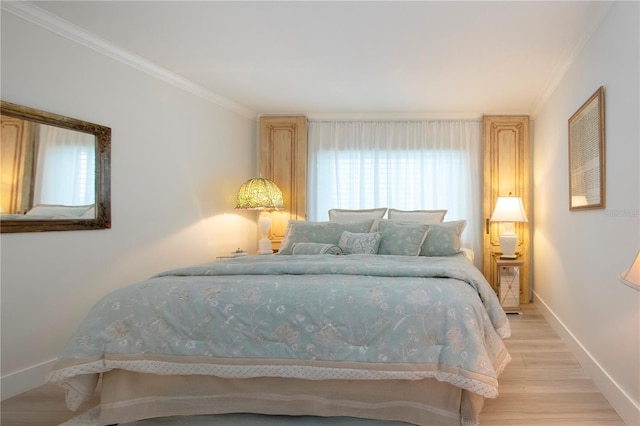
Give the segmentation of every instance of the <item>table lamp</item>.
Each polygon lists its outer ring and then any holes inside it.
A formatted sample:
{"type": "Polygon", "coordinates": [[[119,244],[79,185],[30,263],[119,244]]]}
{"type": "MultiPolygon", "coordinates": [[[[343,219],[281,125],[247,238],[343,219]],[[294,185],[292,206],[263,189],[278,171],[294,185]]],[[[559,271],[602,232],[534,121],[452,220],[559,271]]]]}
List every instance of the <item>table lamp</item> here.
{"type": "Polygon", "coordinates": [[[515,222],[528,222],[524,209],[521,197],[515,197],[509,196],[507,197],[498,197],[496,205],[490,221],[493,222],[502,222],[503,228],[503,232],[499,238],[499,242],[502,254],[501,258],[514,259],[518,256],[514,253],[518,243],[518,237],[515,231],[515,222]]]}
{"type": "Polygon", "coordinates": [[[620,274],[620,278],[621,282],[630,287],[636,290],[640,291],[640,250],[638,253],[634,261],[629,269],[624,272],[620,274]]]}
{"type": "Polygon", "coordinates": [[[240,186],[237,197],[236,209],[261,210],[258,225],[262,236],[259,242],[258,250],[258,254],[272,254],[271,242],[268,237],[268,233],[271,226],[271,220],[270,211],[279,210],[284,209],[282,192],[275,183],[270,180],[261,177],[249,180],[240,186]]]}

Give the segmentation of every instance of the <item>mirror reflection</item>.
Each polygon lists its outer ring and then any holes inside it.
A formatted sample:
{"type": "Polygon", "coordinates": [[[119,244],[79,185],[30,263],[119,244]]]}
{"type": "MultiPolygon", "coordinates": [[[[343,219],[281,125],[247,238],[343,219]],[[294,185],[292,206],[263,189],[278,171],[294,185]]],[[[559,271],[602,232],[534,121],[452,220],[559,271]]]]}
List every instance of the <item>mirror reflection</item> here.
{"type": "Polygon", "coordinates": [[[110,133],[109,128],[9,103],[3,101],[0,117],[2,128],[0,143],[0,229],[4,232],[18,232],[75,229],[97,229],[110,227],[109,173],[110,133]]]}
{"type": "Polygon", "coordinates": [[[65,217],[69,215],[72,217],[95,218],[95,190],[94,186],[95,164],[95,135],[0,115],[2,127],[2,151],[0,175],[0,210],[4,215],[11,214],[25,219],[65,217]]]}

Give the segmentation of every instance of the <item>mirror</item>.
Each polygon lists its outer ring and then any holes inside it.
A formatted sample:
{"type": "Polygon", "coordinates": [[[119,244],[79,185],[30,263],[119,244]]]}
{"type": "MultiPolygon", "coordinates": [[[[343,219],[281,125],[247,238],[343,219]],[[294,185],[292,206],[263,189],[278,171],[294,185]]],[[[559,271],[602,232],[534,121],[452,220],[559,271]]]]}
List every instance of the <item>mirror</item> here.
{"type": "Polygon", "coordinates": [[[111,227],[110,197],[110,168],[111,128],[3,101],[0,103],[0,119],[2,126],[0,145],[0,232],[32,232],[74,230],[106,229],[111,227]]]}

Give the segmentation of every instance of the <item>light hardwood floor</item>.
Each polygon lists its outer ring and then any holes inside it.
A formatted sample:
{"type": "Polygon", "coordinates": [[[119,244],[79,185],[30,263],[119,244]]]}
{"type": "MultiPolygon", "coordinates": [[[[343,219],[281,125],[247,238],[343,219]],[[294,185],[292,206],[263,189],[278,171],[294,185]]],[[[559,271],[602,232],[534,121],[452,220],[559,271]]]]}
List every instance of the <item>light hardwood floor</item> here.
{"type": "MultiPolygon", "coordinates": [[[[606,426],[624,426],[623,422],[585,373],[577,361],[534,305],[525,305],[522,310],[524,315],[509,315],[513,336],[505,341],[513,359],[500,378],[500,396],[494,400],[487,400],[481,418],[481,425],[500,426],[516,425],[573,426],[599,425],[606,426]]],[[[44,386],[1,402],[1,426],[55,426],[77,415],[66,410],[63,393],[60,388],[53,386],[44,386]]],[[[81,407],[81,412],[96,405],[99,401],[95,398],[81,407]]]]}

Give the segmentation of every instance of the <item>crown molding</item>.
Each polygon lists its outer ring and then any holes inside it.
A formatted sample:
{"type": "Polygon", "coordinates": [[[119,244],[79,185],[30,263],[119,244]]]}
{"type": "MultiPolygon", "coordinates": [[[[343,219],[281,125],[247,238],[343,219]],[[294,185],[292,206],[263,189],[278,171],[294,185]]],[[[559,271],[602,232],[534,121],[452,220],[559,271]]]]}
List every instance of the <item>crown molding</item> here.
{"type": "Polygon", "coordinates": [[[309,121],[416,121],[431,120],[435,121],[466,120],[481,120],[483,113],[308,113],[306,115],[309,121]]]}
{"type": "Polygon", "coordinates": [[[557,64],[549,76],[543,89],[538,97],[531,107],[530,116],[535,117],[546,104],[578,56],[583,50],[585,46],[602,23],[604,19],[609,13],[614,3],[612,0],[610,3],[602,2],[604,6],[592,24],[583,34],[571,51],[567,54],[565,59],[557,64]]]}
{"type": "Polygon", "coordinates": [[[236,103],[184,78],[102,39],[81,28],[50,13],[38,7],[23,1],[2,1],[0,5],[2,12],[7,12],[38,26],[82,45],[111,58],[170,84],[228,110],[252,120],[257,120],[257,114],[241,105],[236,103]]]}

